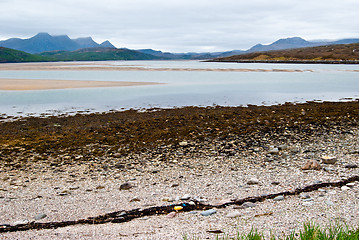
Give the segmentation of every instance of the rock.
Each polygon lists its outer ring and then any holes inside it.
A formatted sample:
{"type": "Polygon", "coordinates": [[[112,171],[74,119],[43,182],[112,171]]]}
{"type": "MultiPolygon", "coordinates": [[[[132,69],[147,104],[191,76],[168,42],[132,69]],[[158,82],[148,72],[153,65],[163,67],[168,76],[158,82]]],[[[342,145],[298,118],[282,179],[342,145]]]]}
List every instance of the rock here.
{"type": "Polygon", "coordinates": [[[355,185],[355,183],[348,183],[345,185],[351,188],[353,188],[355,185]]]}
{"type": "Polygon", "coordinates": [[[117,163],[113,166],[118,169],[122,169],[125,168],[125,165],[124,165],[120,163],[117,163]]]}
{"type": "Polygon", "coordinates": [[[284,150],[288,149],[288,146],[284,144],[283,145],[279,145],[277,148],[279,149],[277,150],[284,150]]]}
{"type": "Polygon", "coordinates": [[[300,198],[305,199],[310,199],[310,198],[309,194],[305,193],[301,193],[300,196],[300,198]]]}
{"type": "Polygon", "coordinates": [[[208,216],[216,213],[217,211],[214,209],[211,209],[201,212],[201,215],[204,216],[208,216]]]}
{"type": "Polygon", "coordinates": [[[246,183],[249,185],[254,185],[259,184],[259,183],[258,179],[253,178],[251,179],[246,183]]]}
{"type": "Polygon", "coordinates": [[[325,203],[329,206],[333,206],[334,204],[332,201],[328,200],[326,200],[325,203]]]}
{"type": "Polygon", "coordinates": [[[184,147],[188,146],[188,142],[186,141],[181,141],[183,142],[179,142],[179,144],[180,146],[184,147]]]}
{"type": "Polygon", "coordinates": [[[343,191],[350,190],[351,188],[347,186],[342,186],[341,189],[343,191]]]}
{"type": "Polygon", "coordinates": [[[337,158],[333,156],[322,156],[321,159],[322,159],[322,163],[327,164],[335,164],[337,162],[337,158]]]}
{"type": "Polygon", "coordinates": [[[274,155],[274,154],[278,154],[279,153],[279,149],[277,148],[273,148],[271,149],[270,149],[268,153],[274,155]]]}
{"type": "Polygon", "coordinates": [[[165,217],[169,218],[172,218],[176,217],[177,213],[178,212],[172,212],[166,215],[168,216],[165,217]]]}
{"type": "Polygon", "coordinates": [[[302,205],[305,206],[312,206],[313,204],[313,202],[303,202],[302,205]]]}
{"type": "Polygon", "coordinates": [[[12,224],[13,226],[24,225],[29,223],[29,220],[25,219],[24,220],[20,220],[16,221],[12,224]]]}
{"type": "Polygon", "coordinates": [[[320,164],[315,160],[308,160],[302,168],[302,170],[320,170],[321,168],[320,164]]]}
{"type": "Polygon", "coordinates": [[[120,190],[128,190],[134,187],[133,186],[131,183],[127,182],[120,185],[120,190]]]}
{"type": "Polygon", "coordinates": [[[39,214],[34,217],[35,220],[39,220],[44,218],[48,216],[47,215],[43,213],[41,214],[39,214]]]}
{"type": "Polygon", "coordinates": [[[254,203],[250,202],[245,202],[240,206],[243,208],[252,208],[258,206],[254,203]]]}
{"type": "Polygon", "coordinates": [[[284,200],[284,196],[282,195],[280,195],[276,197],[272,200],[276,201],[280,201],[284,200]]]}
{"type": "Polygon", "coordinates": [[[229,218],[233,218],[241,216],[241,213],[237,211],[232,212],[228,213],[225,217],[229,218]]]}
{"type": "Polygon", "coordinates": [[[133,198],[129,201],[132,202],[137,202],[142,201],[137,197],[133,198]]]}
{"type": "Polygon", "coordinates": [[[346,167],[344,168],[349,168],[350,169],[354,168],[358,168],[358,165],[354,164],[348,164],[344,166],[346,167]]]}
{"type": "Polygon", "coordinates": [[[188,194],[186,194],[179,199],[181,200],[188,200],[192,197],[188,194]]]}

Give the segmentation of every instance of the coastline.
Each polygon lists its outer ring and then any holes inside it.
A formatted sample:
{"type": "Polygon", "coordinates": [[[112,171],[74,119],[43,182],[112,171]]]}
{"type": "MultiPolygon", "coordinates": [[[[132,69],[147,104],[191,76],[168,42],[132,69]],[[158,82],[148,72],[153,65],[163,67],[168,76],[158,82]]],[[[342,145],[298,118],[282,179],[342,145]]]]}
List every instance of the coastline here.
{"type": "MultiPolygon", "coordinates": [[[[202,199],[207,204],[217,205],[236,199],[291,190],[318,182],[333,182],[359,175],[358,168],[348,166],[359,165],[359,101],[347,102],[291,104],[272,106],[222,107],[163,109],[153,109],[146,112],[129,111],[100,114],[78,115],[69,117],[27,118],[12,122],[0,122],[0,147],[1,157],[0,224],[11,224],[19,220],[27,219],[31,222],[71,221],[117,211],[148,208],[202,199]],[[302,166],[310,159],[320,162],[321,170],[301,170],[302,166]],[[332,164],[322,163],[322,156],[334,156],[338,160],[332,164]],[[48,216],[40,220],[33,220],[34,216],[43,213],[48,216]],[[123,183],[130,183],[130,188],[120,190],[123,183]]],[[[217,214],[205,217],[198,211],[192,213],[179,211],[174,218],[162,214],[146,217],[140,217],[123,223],[89,224],[80,224],[63,228],[1,233],[6,238],[28,239],[35,237],[39,239],[83,238],[104,239],[114,238],[129,239],[180,239],[184,236],[215,239],[215,235],[211,231],[219,230],[225,233],[232,234],[249,232],[252,227],[269,234],[279,234],[301,228],[303,223],[309,220],[325,225],[334,219],[346,222],[349,226],[356,225],[359,215],[359,183],[354,181],[354,186],[344,189],[333,187],[324,187],[320,190],[308,192],[311,200],[306,200],[299,195],[287,196],[282,201],[266,200],[249,207],[235,205],[217,209],[217,214]],[[236,218],[225,217],[230,213],[239,212],[236,218]]]]}
{"type": "Polygon", "coordinates": [[[111,87],[126,87],[130,86],[151,85],[156,85],[162,83],[148,82],[128,82],[120,81],[122,82],[110,81],[94,81],[72,80],[54,80],[32,79],[8,79],[0,78],[0,90],[13,91],[39,90],[63,89],[72,88],[88,88],[111,87]]]}

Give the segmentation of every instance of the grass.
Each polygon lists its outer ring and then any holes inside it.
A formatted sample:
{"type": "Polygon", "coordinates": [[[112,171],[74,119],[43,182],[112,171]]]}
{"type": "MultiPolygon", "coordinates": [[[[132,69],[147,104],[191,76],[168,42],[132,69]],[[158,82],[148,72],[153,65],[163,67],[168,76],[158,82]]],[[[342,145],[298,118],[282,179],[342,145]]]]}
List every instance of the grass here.
{"type": "MultiPolygon", "coordinates": [[[[275,237],[273,234],[268,240],[359,240],[359,227],[352,229],[345,225],[339,224],[334,225],[336,226],[330,226],[326,228],[322,228],[314,223],[305,223],[302,230],[299,231],[299,233],[293,232],[286,236],[282,237],[275,237]]],[[[221,236],[218,235],[213,239],[218,240],[264,240],[266,239],[263,234],[258,232],[256,229],[252,229],[249,233],[245,234],[240,234],[238,231],[236,237],[230,237],[229,235],[221,236]]],[[[186,235],[182,238],[186,240],[192,239],[186,236],[186,235]]],[[[198,237],[193,239],[199,239],[198,237]]]]}

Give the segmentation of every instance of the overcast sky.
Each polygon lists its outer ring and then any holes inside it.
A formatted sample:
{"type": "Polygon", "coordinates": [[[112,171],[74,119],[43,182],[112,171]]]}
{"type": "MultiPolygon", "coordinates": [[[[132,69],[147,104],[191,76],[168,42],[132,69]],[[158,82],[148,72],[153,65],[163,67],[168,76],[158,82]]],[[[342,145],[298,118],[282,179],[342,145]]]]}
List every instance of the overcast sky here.
{"type": "Polygon", "coordinates": [[[206,0],[39,0],[0,0],[0,39],[4,40],[11,37],[28,38],[40,32],[47,32],[52,35],[67,35],[71,38],[90,36],[99,43],[108,39],[117,47],[124,47],[132,49],[150,48],[159,50],[177,52],[185,52],[194,51],[198,52],[231,50],[236,49],[247,49],[258,43],[267,44],[281,38],[299,36],[307,40],[324,39],[359,38],[359,0],[206,0]]]}

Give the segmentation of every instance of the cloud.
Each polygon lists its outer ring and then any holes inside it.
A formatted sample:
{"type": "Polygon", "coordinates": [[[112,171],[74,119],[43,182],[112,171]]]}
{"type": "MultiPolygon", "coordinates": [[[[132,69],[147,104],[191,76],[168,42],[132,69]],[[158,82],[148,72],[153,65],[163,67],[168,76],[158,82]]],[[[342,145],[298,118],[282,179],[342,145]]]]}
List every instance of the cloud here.
{"type": "Polygon", "coordinates": [[[30,1],[20,0],[1,0],[0,5],[0,16],[1,40],[10,37],[30,37],[39,32],[48,32],[52,34],[68,34],[71,38],[90,36],[100,42],[108,39],[118,47],[139,48],[151,48],[172,51],[218,51],[236,49],[246,49],[257,43],[269,43],[283,37],[300,36],[307,39],[330,38],[359,37],[357,10],[359,6],[359,1],[349,0],[338,1],[326,0],[309,1],[259,0],[244,1],[240,0],[180,0],[99,0],[34,0],[30,1]]]}

